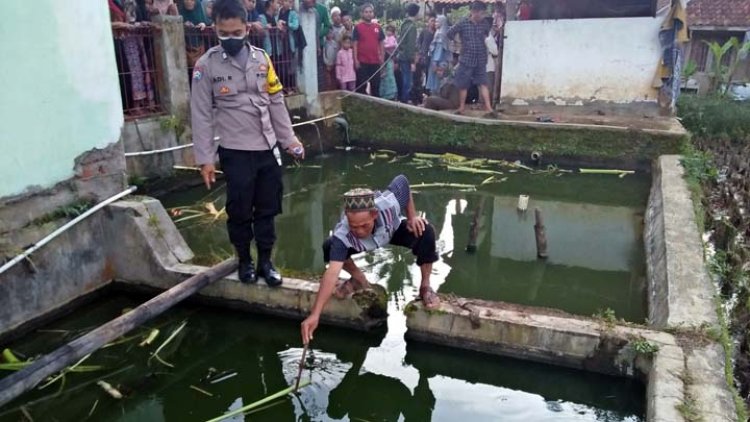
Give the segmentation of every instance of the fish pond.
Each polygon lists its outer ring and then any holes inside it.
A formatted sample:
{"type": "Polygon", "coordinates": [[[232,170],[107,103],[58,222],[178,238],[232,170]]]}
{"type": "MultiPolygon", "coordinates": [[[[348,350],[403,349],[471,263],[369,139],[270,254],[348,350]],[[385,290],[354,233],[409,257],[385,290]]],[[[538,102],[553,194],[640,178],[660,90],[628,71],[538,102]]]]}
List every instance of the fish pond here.
{"type": "MultiPolygon", "coordinates": [[[[275,262],[288,276],[313,277],[324,270],[321,246],[341,214],[340,194],[353,187],[385,188],[394,175],[404,174],[410,179],[417,208],[435,226],[441,259],[434,265],[432,281],[438,293],[554,308],[581,315],[605,313],[639,323],[645,318],[645,268],[642,241],[642,222],[650,184],[648,175],[633,174],[625,176],[570,173],[553,167],[534,170],[498,162],[477,162],[454,157],[399,157],[386,153],[342,152],[313,159],[285,170],[284,214],[278,217],[275,262]],[[543,213],[548,243],[548,259],[537,260],[534,233],[534,207],[543,213]],[[517,212],[518,195],[530,195],[528,212],[517,212]],[[468,244],[477,245],[474,253],[466,252],[468,244]]],[[[387,248],[355,258],[371,282],[384,286],[389,294],[387,326],[367,334],[325,326],[318,328],[302,379],[312,383],[248,414],[226,420],[295,421],[351,420],[356,421],[456,421],[640,421],[645,419],[645,389],[641,382],[413,342],[405,342],[404,306],[416,296],[420,275],[409,250],[387,248]]],[[[78,367],[92,372],[71,371],[42,389],[38,388],[0,409],[0,421],[37,420],[66,421],[205,421],[283,390],[294,383],[301,355],[299,322],[188,303],[177,307],[90,356],[78,367]],[[96,383],[103,380],[124,396],[117,399],[96,383]],[[157,329],[160,334],[148,345],[145,340],[157,329]]],[[[196,262],[212,263],[232,253],[226,236],[222,183],[210,192],[201,187],[161,197],[196,256],[196,262]]],[[[37,357],[140,304],[147,298],[113,290],[8,346],[21,358],[37,357]]]]}

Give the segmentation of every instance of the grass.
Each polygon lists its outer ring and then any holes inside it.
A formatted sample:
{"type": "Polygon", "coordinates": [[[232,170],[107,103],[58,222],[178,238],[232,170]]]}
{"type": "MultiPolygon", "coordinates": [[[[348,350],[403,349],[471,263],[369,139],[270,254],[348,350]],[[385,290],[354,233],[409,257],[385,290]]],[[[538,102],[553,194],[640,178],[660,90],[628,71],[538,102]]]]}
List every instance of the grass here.
{"type": "MultiPolygon", "coordinates": [[[[732,145],[741,144],[750,140],[750,104],[744,104],[721,98],[711,97],[683,96],[678,103],[678,113],[685,127],[692,133],[696,145],[702,145],[705,150],[700,150],[691,144],[684,146],[682,164],[685,170],[685,178],[691,193],[697,225],[701,233],[719,228],[725,221],[716,221],[712,218],[707,219],[707,194],[716,188],[716,182],[718,174],[711,151],[712,146],[720,144],[724,140],[729,140],[732,145]]],[[[706,328],[702,334],[720,343],[724,350],[724,365],[726,382],[733,395],[739,422],[748,420],[748,408],[737,388],[735,372],[734,346],[730,331],[732,321],[728,321],[723,309],[724,299],[721,291],[716,294],[716,310],[719,320],[719,326],[706,328]]],[[[732,257],[737,251],[731,249],[726,250],[716,247],[714,254],[706,257],[706,264],[712,277],[717,281],[725,295],[738,294],[742,297],[747,297],[747,275],[734,263],[732,257]]],[[[680,410],[684,417],[691,422],[694,412],[691,401],[687,400],[680,410]]],[[[740,325],[739,330],[745,329],[740,325]]]]}
{"type": "Polygon", "coordinates": [[[72,219],[82,214],[93,206],[93,201],[85,199],[81,199],[59,207],[54,210],[35,219],[30,222],[29,225],[41,226],[41,225],[60,219],[72,219]]]}
{"type": "Polygon", "coordinates": [[[610,308],[606,308],[602,309],[598,309],[596,313],[591,316],[596,319],[605,325],[608,329],[612,329],[617,323],[617,318],[614,310],[610,308]]]}
{"type": "Polygon", "coordinates": [[[685,420],[687,422],[703,422],[704,420],[700,414],[695,400],[689,393],[686,393],[685,398],[682,403],[676,406],[677,409],[685,420]]]}
{"type": "Polygon", "coordinates": [[[650,356],[654,354],[659,351],[659,347],[657,344],[649,342],[649,341],[642,337],[637,338],[637,339],[630,341],[630,345],[637,354],[642,355],[650,356]]]}

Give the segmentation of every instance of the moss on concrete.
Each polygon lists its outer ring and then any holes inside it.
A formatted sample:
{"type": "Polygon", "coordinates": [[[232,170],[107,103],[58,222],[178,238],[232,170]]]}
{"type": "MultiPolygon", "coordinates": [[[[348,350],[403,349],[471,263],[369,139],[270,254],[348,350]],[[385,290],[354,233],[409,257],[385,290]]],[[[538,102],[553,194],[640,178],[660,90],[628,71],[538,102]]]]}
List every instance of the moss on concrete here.
{"type": "Polygon", "coordinates": [[[504,123],[500,122],[488,124],[469,122],[460,122],[449,119],[411,111],[403,107],[392,106],[351,95],[342,100],[342,106],[350,125],[353,144],[400,150],[450,150],[480,153],[489,155],[528,154],[535,150],[551,156],[596,162],[647,162],[661,155],[679,153],[687,139],[686,135],[649,132],[641,130],[619,130],[606,128],[545,126],[530,124],[504,123]]]}

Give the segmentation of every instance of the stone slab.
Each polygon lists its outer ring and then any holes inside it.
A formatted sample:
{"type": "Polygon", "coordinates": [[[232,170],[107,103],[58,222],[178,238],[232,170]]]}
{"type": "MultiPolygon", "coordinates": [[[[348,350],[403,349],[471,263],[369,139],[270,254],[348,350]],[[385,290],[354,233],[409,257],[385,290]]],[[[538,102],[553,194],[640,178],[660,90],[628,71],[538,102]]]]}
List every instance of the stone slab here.
{"type": "Polygon", "coordinates": [[[660,156],[654,167],[653,183],[646,213],[644,239],[647,256],[649,320],[652,325],[659,328],[671,327],[694,328],[719,325],[714,305],[714,290],[703,259],[703,249],[694,212],[690,193],[683,177],[684,171],[680,163],[680,156],[674,155],[660,156]]]}

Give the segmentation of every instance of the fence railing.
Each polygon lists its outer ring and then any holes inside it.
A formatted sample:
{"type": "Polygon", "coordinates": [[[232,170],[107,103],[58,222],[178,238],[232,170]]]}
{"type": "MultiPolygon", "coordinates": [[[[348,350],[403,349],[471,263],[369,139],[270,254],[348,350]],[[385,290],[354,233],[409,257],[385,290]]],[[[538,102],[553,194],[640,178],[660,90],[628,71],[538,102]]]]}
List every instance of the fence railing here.
{"type": "MultiPolygon", "coordinates": [[[[296,72],[298,63],[298,53],[291,50],[293,45],[290,41],[289,32],[273,27],[265,29],[264,33],[250,33],[249,40],[251,44],[267,51],[286,93],[296,92],[297,88],[296,72]]],[[[188,73],[191,75],[196,62],[208,49],[218,44],[218,39],[213,27],[207,27],[202,29],[192,26],[185,26],[185,42],[188,73]]]]}
{"type": "Polygon", "coordinates": [[[162,101],[161,73],[154,41],[154,35],[159,29],[152,25],[139,24],[138,26],[133,26],[113,28],[114,45],[119,77],[120,90],[124,114],[127,120],[165,113],[165,109],[162,101]]]}

